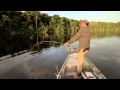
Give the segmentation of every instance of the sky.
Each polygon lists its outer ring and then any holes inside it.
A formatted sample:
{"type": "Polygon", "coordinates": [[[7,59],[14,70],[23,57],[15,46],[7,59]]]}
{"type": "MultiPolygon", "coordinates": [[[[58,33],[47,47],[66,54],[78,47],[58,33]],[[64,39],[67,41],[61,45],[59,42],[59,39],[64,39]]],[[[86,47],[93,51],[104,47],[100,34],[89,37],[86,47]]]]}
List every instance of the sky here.
{"type": "Polygon", "coordinates": [[[97,21],[106,22],[114,22],[115,23],[120,21],[120,11],[39,11],[42,13],[47,13],[49,16],[58,15],[61,17],[66,17],[70,19],[79,20],[87,19],[88,21],[92,21],[99,22],[97,21]]]}

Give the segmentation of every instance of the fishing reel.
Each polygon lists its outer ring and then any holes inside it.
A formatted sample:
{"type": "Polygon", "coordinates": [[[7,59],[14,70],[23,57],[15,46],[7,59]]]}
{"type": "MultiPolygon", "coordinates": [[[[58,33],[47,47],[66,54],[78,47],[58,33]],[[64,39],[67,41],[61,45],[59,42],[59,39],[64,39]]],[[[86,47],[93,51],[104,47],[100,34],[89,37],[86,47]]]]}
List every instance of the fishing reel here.
{"type": "Polygon", "coordinates": [[[67,51],[70,52],[78,51],[78,48],[74,48],[67,46],[70,48],[67,48],[67,51]]]}

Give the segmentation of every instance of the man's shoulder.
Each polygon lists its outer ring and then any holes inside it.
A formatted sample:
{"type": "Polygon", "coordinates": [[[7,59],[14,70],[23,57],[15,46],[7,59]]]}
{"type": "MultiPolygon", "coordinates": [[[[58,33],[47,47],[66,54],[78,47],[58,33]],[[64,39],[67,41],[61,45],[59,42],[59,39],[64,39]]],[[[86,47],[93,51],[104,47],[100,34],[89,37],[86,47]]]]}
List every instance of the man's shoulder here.
{"type": "Polygon", "coordinates": [[[84,30],[86,28],[81,28],[78,30],[84,30]]]}
{"type": "Polygon", "coordinates": [[[89,30],[89,27],[82,27],[84,28],[80,28],[80,30],[89,30]]]}
{"type": "Polygon", "coordinates": [[[88,27],[83,28],[86,30],[90,30],[90,28],[88,27]]]}

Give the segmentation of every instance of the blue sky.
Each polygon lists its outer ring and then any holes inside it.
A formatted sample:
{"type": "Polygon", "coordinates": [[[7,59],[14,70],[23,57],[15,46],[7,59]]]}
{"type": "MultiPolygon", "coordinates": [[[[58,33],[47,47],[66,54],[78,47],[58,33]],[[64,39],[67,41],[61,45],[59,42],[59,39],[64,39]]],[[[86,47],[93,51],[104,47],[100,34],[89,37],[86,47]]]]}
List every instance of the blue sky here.
{"type": "Polygon", "coordinates": [[[71,19],[80,20],[87,19],[89,21],[93,21],[98,22],[96,21],[107,22],[114,22],[115,23],[120,21],[120,11],[39,11],[42,13],[46,13],[51,16],[55,15],[55,14],[60,16],[61,17],[66,17],[71,19]]]}

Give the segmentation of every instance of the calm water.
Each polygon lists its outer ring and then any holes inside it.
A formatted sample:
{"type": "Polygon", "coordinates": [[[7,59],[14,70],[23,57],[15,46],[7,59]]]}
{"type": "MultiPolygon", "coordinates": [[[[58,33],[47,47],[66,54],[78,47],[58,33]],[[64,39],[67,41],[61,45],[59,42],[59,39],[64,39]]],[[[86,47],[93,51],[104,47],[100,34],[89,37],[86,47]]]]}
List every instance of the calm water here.
{"type": "MultiPolygon", "coordinates": [[[[16,54],[17,50],[16,51],[14,54],[7,54],[6,52],[3,53],[7,55],[5,56],[2,56],[2,52],[1,51],[0,64],[0,78],[3,79],[3,78],[14,79],[18,78],[19,79],[55,79],[55,65],[58,64],[59,68],[61,67],[67,56],[67,55],[71,54],[65,50],[69,47],[65,47],[62,45],[49,45],[47,44],[41,45],[38,47],[36,47],[30,52],[27,51],[28,50],[35,44],[36,40],[31,41],[29,37],[29,39],[25,37],[26,38],[22,38],[23,40],[22,44],[24,47],[25,48],[17,51],[21,51],[26,50],[26,51],[17,53],[16,54]],[[27,43],[30,42],[29,44],[27,43]],[[23,44],[24,42],[24,46],[23,44]],[[30,48],[27,48],[28,47],[30,48]],[[20,55],[17,55],[18,54],[20,55]]],[[[108,37],[92,39],[91,42],[91,48],[89,53],[86,57],[96,65],[103,73],[108,79],[120,79],[120,41],[120,37],[114,36],[110,37],[108,37]]],[[[21,46],[19,42],[21,41],[17,41],[17,43],[18,47],[15,47],[11,44],[9,45],[15,49],[15,48],[19,48],[19,45],[21,48],[21,46]]],[[[70,47],[78,47],[78,42],[74,42],[76,43],[71,44],[70,47]]],[[[14,41],[15,40],[11,39],[11,43],[13,43],[14,41]]],[[[8,44],[8,50],[9,48],[9,46],[8,44]]],[[[9,50],[8,52],[8,53],[11,51],[9,50]]],[[[48,40],[47,38],[46,40],[48,40]]]]}

